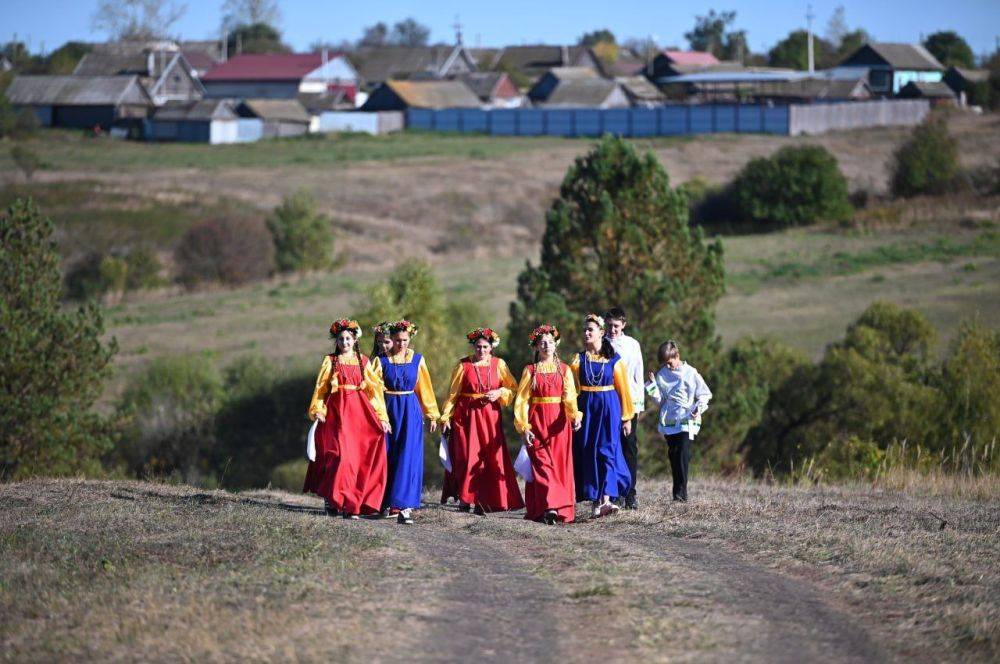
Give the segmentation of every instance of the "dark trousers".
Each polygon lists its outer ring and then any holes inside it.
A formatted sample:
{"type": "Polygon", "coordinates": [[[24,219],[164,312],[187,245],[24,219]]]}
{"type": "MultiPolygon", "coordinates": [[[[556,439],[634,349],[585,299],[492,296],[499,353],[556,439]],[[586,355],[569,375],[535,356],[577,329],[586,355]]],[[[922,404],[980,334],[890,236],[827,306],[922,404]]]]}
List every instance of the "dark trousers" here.
{"type": "Polygon", "coordinates": [[[691,440],[687,432],[683,432],[664,436],[668,446],[668,454],[671,467],[673,482],[673,500],[687,501],[687,485],[691,455],[691,440]]]}
{"type": "Polygon", "coordinates": [[[627,493],[622,498],[623,504],[627,505],[636,500],[636,494],[638,463],[638,442],[637,438],[638,418],[638,414],[631,419],[631,430],[628,436],[621,436],[621,443],[623,456],[631,476],[631,483],[627,493]]]}

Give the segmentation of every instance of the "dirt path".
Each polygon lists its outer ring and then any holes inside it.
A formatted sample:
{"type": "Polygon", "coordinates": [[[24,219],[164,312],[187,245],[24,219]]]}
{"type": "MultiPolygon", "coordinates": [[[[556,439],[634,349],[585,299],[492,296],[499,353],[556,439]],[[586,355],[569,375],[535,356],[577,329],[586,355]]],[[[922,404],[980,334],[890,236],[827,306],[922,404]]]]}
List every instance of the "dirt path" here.
{"type": "MultiPolygon", "coordinates": [[[[570,600],[566,590],[538,573],[539,567],[556,563],[529,554],[552,545],[544,541],[532,544],[533,524],[520,524],[516,515],[471,516],[429,505],[414,529],[392,529],[393,536],[443,564],[444,575],[437,591],[436,614],[414,651],[407,652],[408,659],[450,661],[472,658],[488,661],[573,661],[635,657],[632,649],[643,628],[636,627],[648,610],[677,611],[673,607],[697,606],[704,633],[694,639],[676,638],[674,650],[647,644],[642,656],[681,661],[795,662],[821,660],[828,662],[873,662],[887,659],[867,633],[808,582],[790,578],[748,562],[715,544],[661,535],[626,518],[579,524],[558,530],[558,540],[577,545],[581,564],[588,551],[610,547],[620,551],[621,571],[641,577],[644,597],[598,598],[583,603],[570,600]],[[588,632],[596,616],[618,639],[614,644],[588,632]]],[[[677,620],[691,620],[682,607],[677,620]]]]}

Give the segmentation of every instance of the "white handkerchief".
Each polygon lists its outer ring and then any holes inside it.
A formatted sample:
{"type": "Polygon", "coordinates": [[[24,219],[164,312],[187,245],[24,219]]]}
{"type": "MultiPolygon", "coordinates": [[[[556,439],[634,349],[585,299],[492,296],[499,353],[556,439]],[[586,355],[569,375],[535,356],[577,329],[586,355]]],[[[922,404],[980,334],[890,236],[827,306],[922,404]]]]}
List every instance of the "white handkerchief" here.
{"type": "Polygon", "coordinates": [[[439,458],[442,465],[446,471],[451,472],[452,470],[452,465],[449,453],[447,437],[443,433],[440,438],[439,449],[439,458]]]}
{"type": "Polygon", "coordinates": [[[316,448],[315,437],[316,429],[319,421],[317,418],[313,423],[309,430],[307,437],[306,455],[309,461],[316,462],[316,448]]]}
{"type": "Polygon", "coordinates": [[[534,478],[530,458],[528,454],[526,446],[522,445],[518,454],[513,464],[515,471],[527,482],[533,482],[534,478]]]}

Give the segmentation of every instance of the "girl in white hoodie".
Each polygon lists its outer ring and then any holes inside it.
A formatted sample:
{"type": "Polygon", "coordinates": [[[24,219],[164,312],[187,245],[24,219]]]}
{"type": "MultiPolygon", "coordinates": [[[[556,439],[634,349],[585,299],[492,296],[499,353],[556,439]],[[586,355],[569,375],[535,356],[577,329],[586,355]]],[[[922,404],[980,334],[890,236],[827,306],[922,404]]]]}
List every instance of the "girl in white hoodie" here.
{"type": "Polygon", "coordinates": [[[682,361],[677,345],[673,340],[662,343],[658,350],[658,358],[662,366],[658,372],[649,374],[650,381],[646,385],[646,391],[659,406],[658,430],[666,439],[673,480],[673,500],[687,502],[687,484],[692,442],[700,429],[702,415],[706,412],[712,394],[704,380],[695,368],[682,361]]]}

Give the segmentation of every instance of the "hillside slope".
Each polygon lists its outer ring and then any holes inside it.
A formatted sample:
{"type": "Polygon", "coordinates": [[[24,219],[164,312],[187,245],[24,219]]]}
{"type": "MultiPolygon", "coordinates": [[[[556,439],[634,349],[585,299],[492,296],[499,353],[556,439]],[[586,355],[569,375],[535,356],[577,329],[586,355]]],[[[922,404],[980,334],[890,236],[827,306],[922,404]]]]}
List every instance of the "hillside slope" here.
{"type": "Polygon", "coordinates": [[[637,513],[554,528],[524,522],[517,514],[476,517],[428,503],[412,529],[387,521],[350,522],[323,516],[315,499],[276,492],[231,493],[135,482],[37,480],[0,487],[0,659],[15,661],[77,657],[137,661],[228,659],[328,661],[479,658],[488,660],[573,661],[615,659],[782,661],[986,660],[1000,653],[1000,503],[995,482],[975,485],[967,493],[934,496],[853,487],[796,489],[712,480],[695,483],[692,504],[677,506],[667,501],[670,487],[656,482],[642,485],[643,508],[637,513]]]}

